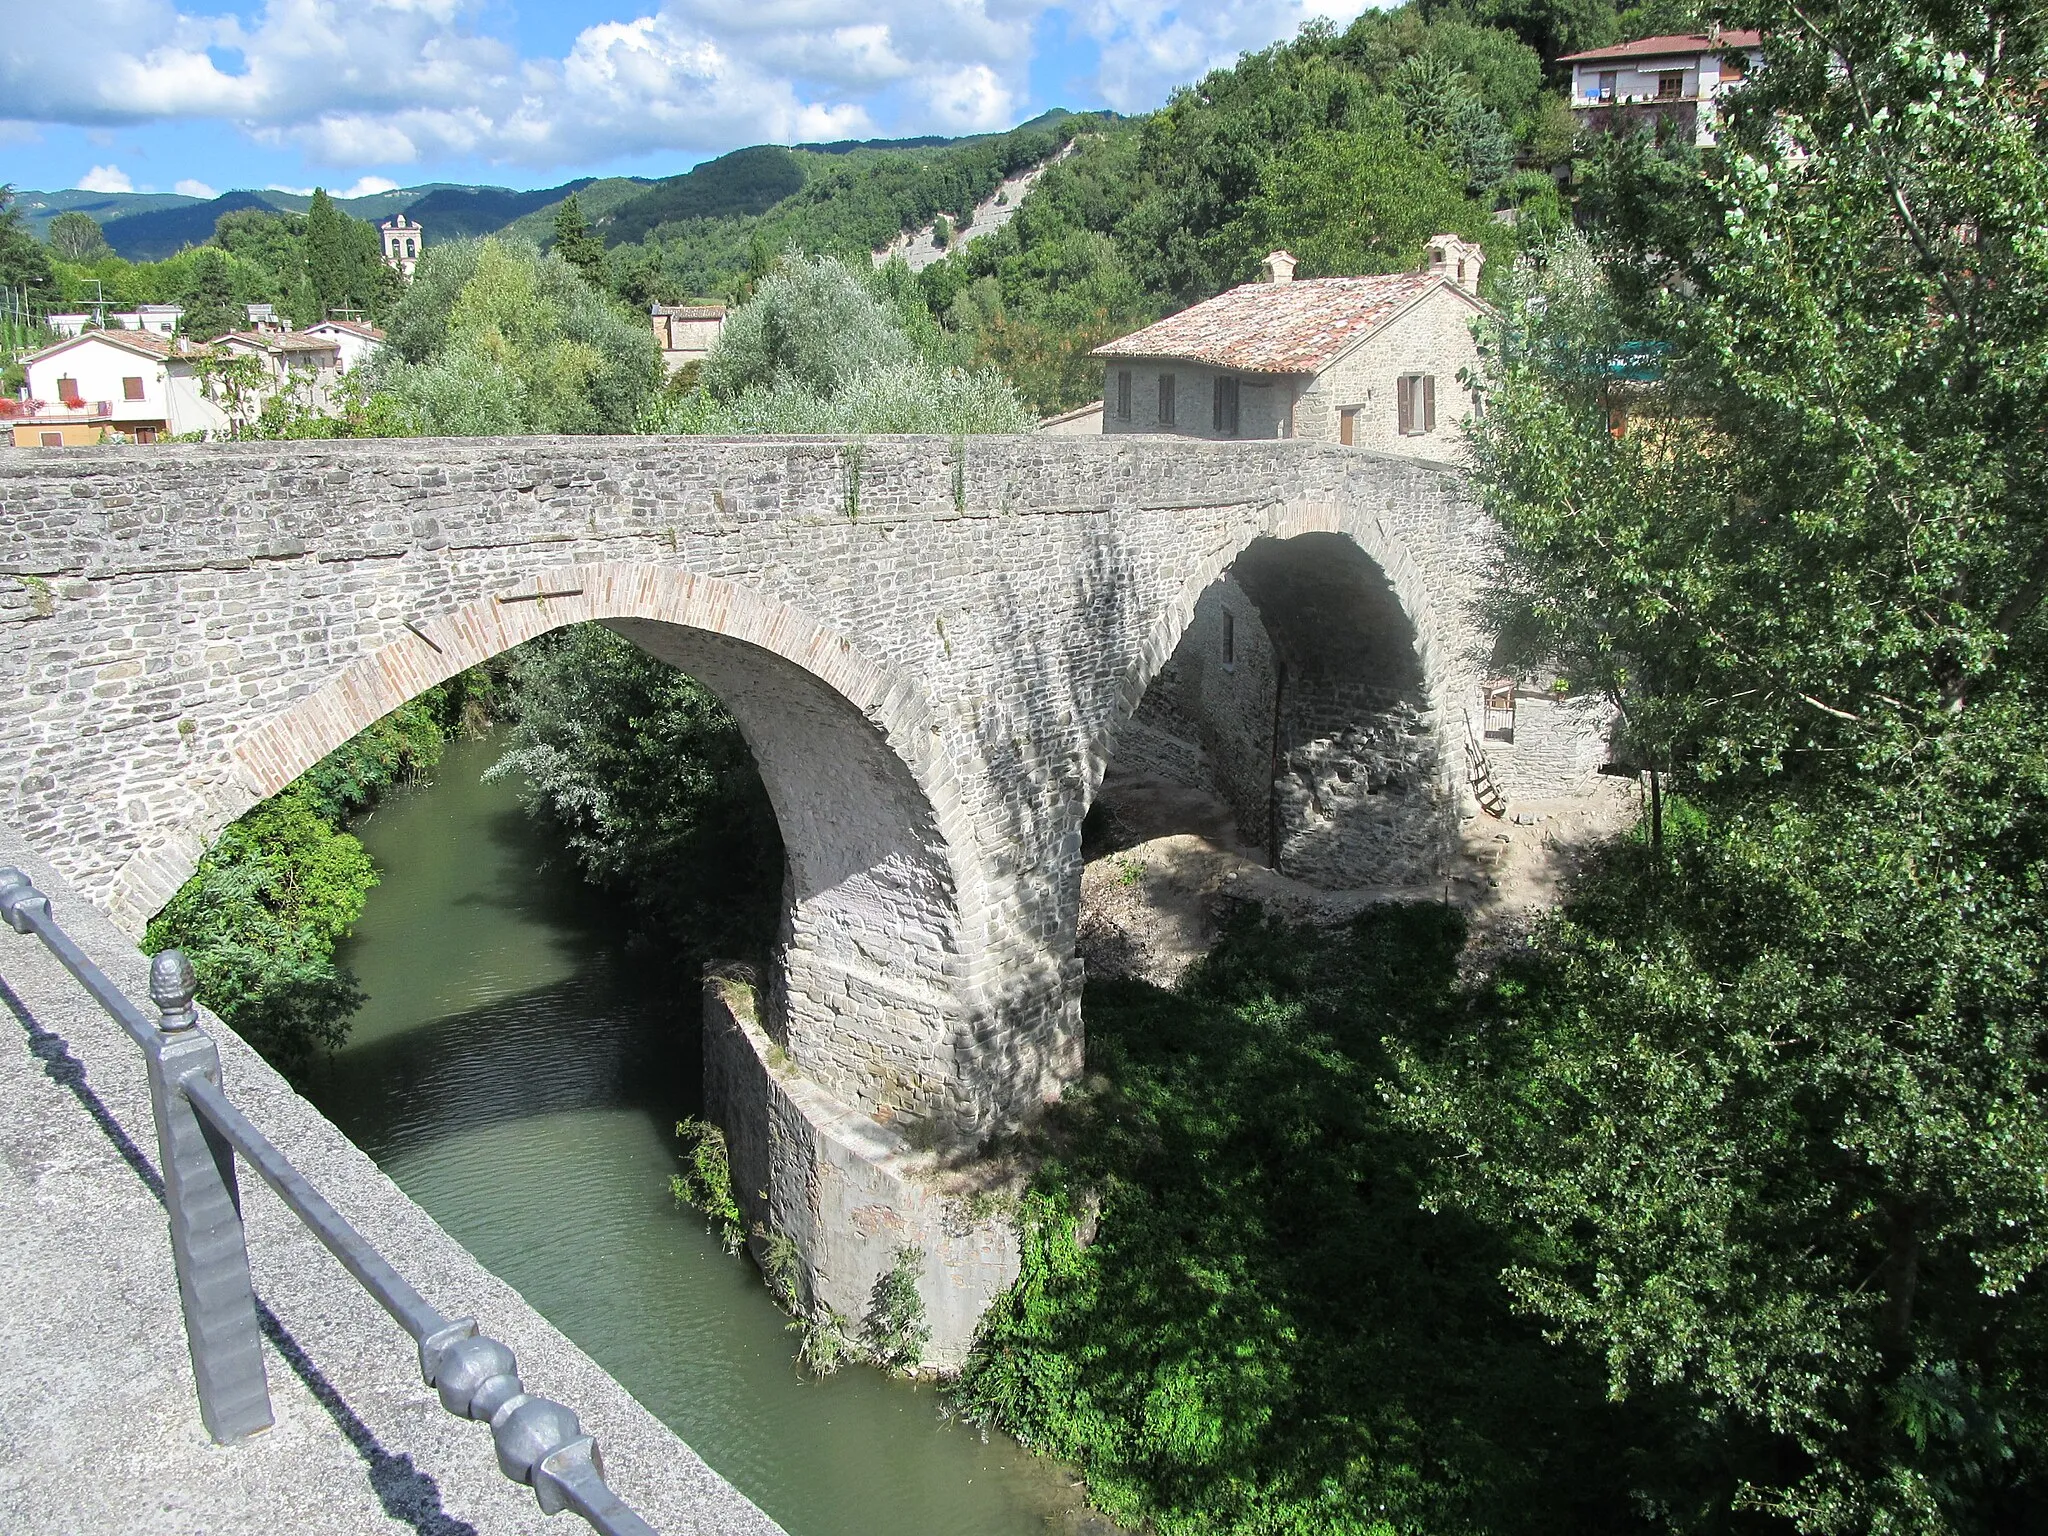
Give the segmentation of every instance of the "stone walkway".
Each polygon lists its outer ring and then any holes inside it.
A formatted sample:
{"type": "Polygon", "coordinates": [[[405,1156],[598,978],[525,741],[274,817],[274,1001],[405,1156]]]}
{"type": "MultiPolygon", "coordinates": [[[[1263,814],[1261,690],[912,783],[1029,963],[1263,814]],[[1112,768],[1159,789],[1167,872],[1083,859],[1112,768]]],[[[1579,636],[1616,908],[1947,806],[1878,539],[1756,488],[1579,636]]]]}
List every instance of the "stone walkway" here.
{"type": "MultiPolygon", "coordinates": [[[[487,1427],[452,1419],[420,1381],[413,1344],[252,1174],[242,1175],[253,1267],[264,1319],[275,1428],[235,1447],[212,1446],[198,1421],[158,1187],[154,1135],[140,1053],[35,941],[0,928],[0,1529],[28,1536],[116,1533],[486,1536],[587,1531],[575,1516],[542,1517],[530,1492],[499,1474],[487,1427]]],[[[668,1536],[777,1536],[778,1528],[507,1286],[486,1271],[234,1035],[209,1016],[231,1097],[432,1303],[449,1315],[472,1315],[515,1350],[528,1389],[569,1404],[598,1438],[614,1488],[668,1536]]],[[[133,998],[147,999],[145,962],[115,929],[0,827],[0,864],[20,864],[51,899],[59,920],[133,998]]]]}

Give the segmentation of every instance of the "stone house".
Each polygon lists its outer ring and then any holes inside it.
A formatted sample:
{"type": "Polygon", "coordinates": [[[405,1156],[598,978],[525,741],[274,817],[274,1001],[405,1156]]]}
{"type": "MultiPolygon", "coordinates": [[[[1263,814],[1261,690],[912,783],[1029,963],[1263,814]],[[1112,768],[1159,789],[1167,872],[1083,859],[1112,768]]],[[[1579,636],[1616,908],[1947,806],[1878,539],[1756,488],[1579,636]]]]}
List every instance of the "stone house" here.
{"type": "Polygon", "coordinates": [[[1267,280],[1239,286],[1094,351],[1105,363],[1102,432],[1164,433],[1210,439],[1301,438],[1433,459],[1455,459],[1462,450],[1457,427],[1475,408],[1471,391],[1459,376],[1479,363],[1472,322],[1492,312],[1476,295],[1484,259],[1482,249],[1451,234],[1432,238],[1422,272],[1294,280],[1295,258],[1281,250],[1266,258],[1267,280]]]}
{"type": "Polygon", "coordinates": [[[1714,143],[1715,98],[1747,75],[1761,60],[1759,32],[1713,29],[1703,34],[1663,35],[1564,56],[1559,62],[1572,65],[1570,101],[1576,127],[1595,132],[1629,129],[1669,118],[1702,147],[1714,143]]]}
{"type": "Polygon", "coordinates": [[[722,333],[728,310],[723,304],[658,305],[651,306],[651,324],[661,352],[666,373],[671,376],[690,364],[703,361],[722,333]]]}

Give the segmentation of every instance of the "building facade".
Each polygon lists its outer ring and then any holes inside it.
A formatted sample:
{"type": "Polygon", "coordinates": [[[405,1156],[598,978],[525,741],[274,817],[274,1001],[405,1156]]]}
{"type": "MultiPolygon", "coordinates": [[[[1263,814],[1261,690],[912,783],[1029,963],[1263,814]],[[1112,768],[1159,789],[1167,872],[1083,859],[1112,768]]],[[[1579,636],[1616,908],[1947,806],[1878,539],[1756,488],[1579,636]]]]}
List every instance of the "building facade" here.
{"type": "Polygon", "coordinates": [[[727,314],[726,306],[719,304],[695,305],[653,305],[651,311],[651,322],[667,373],[673,375],[690,364],[702,362],[721,335],[727,314]]]}
{"type": "Polygon", "coordinates": [[[25,357],[28,397],[9,424],[14,446],[79,446],[117,438],[146,443],[183,432],[223,427],[226,419],[192,392],[178,388],[172,377],[180,344],[158,332],[138,330],[90,330],[25,357]]]}
{"type": "Polygon", "coordinates": [[[1295,280],[1295,258],[1282,250],[1267,257],[1267,281],[1242,285],[1095,351],[1106,362],[1101,431],[1169,434],[1210,439],[1306,439],[1436,459],[1455,459],[1463,449],[1457,428],[1475,406],[1461,377],[1479,362],[1472,322],[1491,312],[1476,296],[1485,255],[1477,245],[1443,234],[1430,241],[1428,263],[1421,272],[1295,280]]]}
{"type": "Polygon", "coordinates": [[[1604,132],[1650,126],[1666,119],[1700,146],[1714,143],[1715,99],[1750,73],[1761,60],[1758,32],[1729,30],[1709,33],[1658,36],[1564,56],[1573,71],[1570,100],[1576,124],[1585,131],[1604,132]]]}

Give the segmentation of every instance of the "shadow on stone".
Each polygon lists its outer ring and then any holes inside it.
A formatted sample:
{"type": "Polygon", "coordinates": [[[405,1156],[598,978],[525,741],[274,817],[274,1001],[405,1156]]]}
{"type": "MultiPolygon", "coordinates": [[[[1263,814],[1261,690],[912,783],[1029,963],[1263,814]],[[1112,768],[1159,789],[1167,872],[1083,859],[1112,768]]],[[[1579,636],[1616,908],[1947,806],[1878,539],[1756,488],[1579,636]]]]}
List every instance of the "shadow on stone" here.
{"type": "MultiPolygon", "coordinates": [[[[480,1536],[473,1526],[444,1512],[436,1479],[416,1468],[409,1455],[390,1453],[349,1406],[276,1315],[259,1298],[257,1305],[260,1328],[367,1466],[370,1484],[385,1512],[424,1536],[480,1536]]],[[[165,1198],[162,1176],[88,1082],[86,1068],[64,1037],[44,1028],[8,984],[0,979],[0,999],[24,1027],[30,1052],[42,1062],[45,1076],[72,1094],[159,1203],[165,1198]]]]}

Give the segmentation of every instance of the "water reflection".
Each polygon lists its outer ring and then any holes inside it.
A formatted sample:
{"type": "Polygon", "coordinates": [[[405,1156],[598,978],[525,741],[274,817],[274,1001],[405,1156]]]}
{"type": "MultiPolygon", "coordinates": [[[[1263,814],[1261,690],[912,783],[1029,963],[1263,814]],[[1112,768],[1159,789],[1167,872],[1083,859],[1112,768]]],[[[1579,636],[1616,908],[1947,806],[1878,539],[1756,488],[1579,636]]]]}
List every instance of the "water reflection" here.
{"type": "Polygon", "coordinates": [[[693,990],[663,983],[664,966],[627,945],[619,913],[580,884],[547,837],[518,809],[512,786],[479,782],[496,749],[486,741],[452,746],[434,785],[394,797],[358,828],[384,876],[344,954],[369,995],[350,1042],[309,1087],[314,1101],[445,1227],[796,1536],[899,1536],[912,1531],[1012,1536],[1087,1528],[1065,1469],[938,1419],[936,1396],[858,1368],[815,1382],[792,1367],[792,1341],[750,1267],[725,1255],[692,1214],[676,1211],[666,1192],[676,1118],[701,1104],[698,1002],[693,990]]]}

